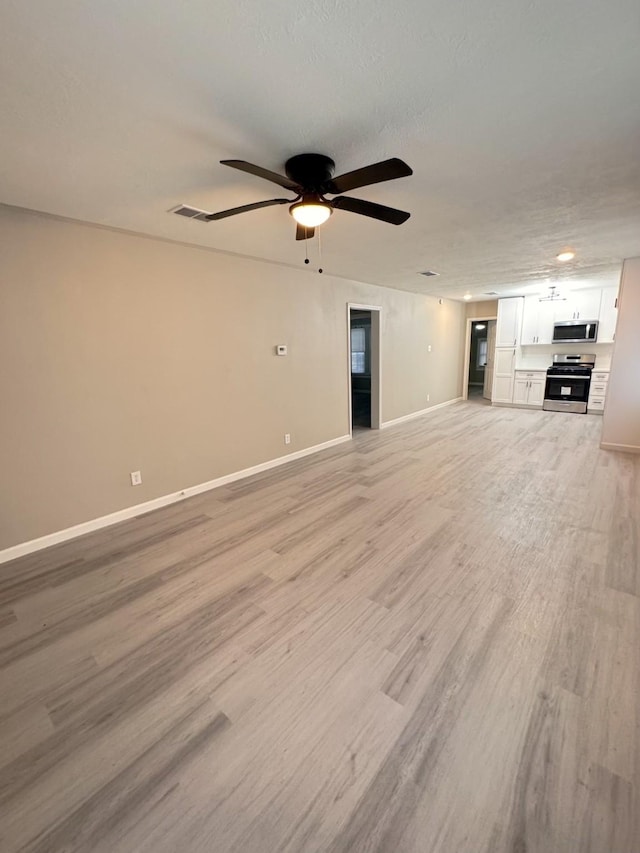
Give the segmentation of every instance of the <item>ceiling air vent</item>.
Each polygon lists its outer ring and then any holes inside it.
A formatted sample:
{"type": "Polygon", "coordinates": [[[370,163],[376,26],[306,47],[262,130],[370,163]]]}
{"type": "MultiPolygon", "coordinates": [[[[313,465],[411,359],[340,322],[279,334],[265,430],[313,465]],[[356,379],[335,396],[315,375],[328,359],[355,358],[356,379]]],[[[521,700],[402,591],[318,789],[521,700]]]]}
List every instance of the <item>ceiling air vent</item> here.
{"type": "Polygon", "coordinates": [[[436,272],[431,270],[427,270],[419,273],[421,275],[427,277],[431,277],[439,275],[440,274],[436,272]]]}
{"type": "Polygon", "coordinates": [[[498,292],[494,291],[488,291],[490,292],[485,292],[484,296],[485,295],[489,295],[493,296],[495,295],[499,295],[498,292]]]}
{"type": "Polygon", "coordinates": [[[184,205],[179,205],[168,212],[191,219],[195,219],[199,221],[208,221],[209,212],[184,205]]]}

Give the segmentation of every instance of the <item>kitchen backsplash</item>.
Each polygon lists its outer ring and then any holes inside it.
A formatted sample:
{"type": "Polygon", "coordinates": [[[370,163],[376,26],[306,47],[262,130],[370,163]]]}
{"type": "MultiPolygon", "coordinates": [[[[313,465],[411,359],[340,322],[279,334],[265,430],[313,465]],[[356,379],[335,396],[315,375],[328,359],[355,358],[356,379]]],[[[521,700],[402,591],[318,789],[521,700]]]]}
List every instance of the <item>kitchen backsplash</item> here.
{"type": "Polygon", "coordinates": [[[614,345],[610,343],[605,344],[589,343],[582,344],[563,344],[523,346],[518,349],[516,355],[516,369],[535,370],[546,370],[551,364],[554,353],[584,354],[596,354],[596,360],[595,370],[609,370],[614,345]]]}

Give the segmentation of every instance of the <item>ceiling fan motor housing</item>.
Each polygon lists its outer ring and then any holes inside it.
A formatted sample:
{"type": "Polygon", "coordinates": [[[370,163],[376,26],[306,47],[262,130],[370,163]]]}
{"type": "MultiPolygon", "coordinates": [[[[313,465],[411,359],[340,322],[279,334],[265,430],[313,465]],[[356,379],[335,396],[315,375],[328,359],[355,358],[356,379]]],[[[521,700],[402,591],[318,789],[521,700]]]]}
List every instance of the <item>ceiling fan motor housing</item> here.
{"type": "Polygon", "coordinates": [[[322,193],[326,188],[327,183],[332,179],[335,169],[335,163],[330,157],[320,154],[309,153],[294,156],[286,161],[285,168],[286,175],[306,190],[322,193]]]}

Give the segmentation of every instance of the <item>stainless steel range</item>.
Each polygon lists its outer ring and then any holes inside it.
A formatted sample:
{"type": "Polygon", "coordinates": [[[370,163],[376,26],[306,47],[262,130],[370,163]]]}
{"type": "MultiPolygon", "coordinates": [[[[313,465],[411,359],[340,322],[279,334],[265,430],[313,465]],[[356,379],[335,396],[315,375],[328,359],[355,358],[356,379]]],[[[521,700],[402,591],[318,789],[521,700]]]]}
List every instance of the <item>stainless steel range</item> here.
{"type": "Polygon", "coordinates": [[[592,371],[595,365],[596,355],[554,354],[552,366],[548,368],[543,409],[549,411],[557,411],[577,413],[586,413],[592,371]]]}

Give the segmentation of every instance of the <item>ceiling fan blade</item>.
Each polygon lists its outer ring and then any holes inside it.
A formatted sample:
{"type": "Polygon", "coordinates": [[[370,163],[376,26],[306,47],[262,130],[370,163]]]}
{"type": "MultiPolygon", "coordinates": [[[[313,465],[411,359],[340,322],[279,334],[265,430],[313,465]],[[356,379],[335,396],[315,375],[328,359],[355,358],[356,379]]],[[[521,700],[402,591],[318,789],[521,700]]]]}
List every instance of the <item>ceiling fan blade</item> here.
{"type": "Polygon", "coordinates": [[[276,205],[287,204],[291,203],[291,199],[272,199],[265,201],[259,202],[230,209],[215,213],[210,214],[204,217],[205,221],[213,221],[218,220],[239,214],[266,207],[276,205]]]}
{"type": "Polygon", "coordinates": [[[228,166],[264,179],[277,184],[285,188],[298,192],[302,191],[302,187],[287,177],[242,160],[222,160],[220,164],[228,166]]]}
{"type": "Polygon", "coordinates": [[[391,180],[412,175],[413,171],[408,165],[398,158],[392,158],[339,176],[328,182],[327,191],[331,193],[341,193],[377,183],[391,180]]]}
{"type": "Polygon", "coordinates": [[[349,197],[340,196],[332,200],[332,204],[335,208],[344,210],[369,217],[395,225],[399,225],[403,223],[410,217],[410,213],[375,203],[349,197]]]}
{"type": "Polygon", "coordinates": [[[296,232],[296,240],[303,240],[310,239],[314,237],[315,229],[311,227],[307,227],[297,223],[296,232]]]}

